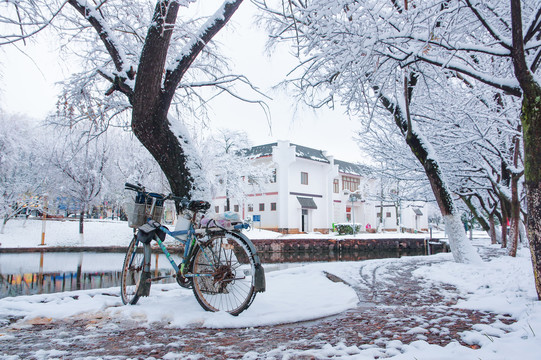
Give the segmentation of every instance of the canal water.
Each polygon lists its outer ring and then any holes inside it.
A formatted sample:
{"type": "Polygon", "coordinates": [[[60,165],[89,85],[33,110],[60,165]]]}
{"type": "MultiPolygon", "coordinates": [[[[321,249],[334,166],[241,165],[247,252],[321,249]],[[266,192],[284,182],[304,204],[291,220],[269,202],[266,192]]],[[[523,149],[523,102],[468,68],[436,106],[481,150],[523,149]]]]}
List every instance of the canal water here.
{"type": "MultiPolygon", "coordinates": [[[[120,285],[121,269],[125,254],[121,253],[71,252],[38,252],[34,253],[0,253],[0,298],[12,296],[53,293],[67,291],[114,287],[120,285]]],[[[388,251],[378,252],[361,252],[320,253],[316,252],[280,253],[260,253],[261,260],[267,272],[314,262],[345,261],[355,261],[380,258],[394,258],[406,255],[425,255],[420,252],[388,251]]],[[[171,265],[163,254],[153,254],[153,261],[152,265],[154,276],[172,275],[171,265]]],[[[168,278],[161,282],[175,282],[175,278],[168,278]]]]}

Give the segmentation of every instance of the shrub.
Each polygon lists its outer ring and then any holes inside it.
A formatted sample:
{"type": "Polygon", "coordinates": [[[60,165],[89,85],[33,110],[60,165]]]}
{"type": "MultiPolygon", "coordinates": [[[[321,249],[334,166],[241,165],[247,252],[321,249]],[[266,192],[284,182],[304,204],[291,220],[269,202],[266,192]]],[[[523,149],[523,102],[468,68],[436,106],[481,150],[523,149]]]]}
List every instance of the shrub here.
{"type": "Polygon", "coordinates": [[[339,235],[351,235],[354,233],[354,229],[355,229],[355,233],[359,233],[361,228],[361,224],[355,224],[345,223],[343,224],[335,224],[335,228],[339,235]]]}

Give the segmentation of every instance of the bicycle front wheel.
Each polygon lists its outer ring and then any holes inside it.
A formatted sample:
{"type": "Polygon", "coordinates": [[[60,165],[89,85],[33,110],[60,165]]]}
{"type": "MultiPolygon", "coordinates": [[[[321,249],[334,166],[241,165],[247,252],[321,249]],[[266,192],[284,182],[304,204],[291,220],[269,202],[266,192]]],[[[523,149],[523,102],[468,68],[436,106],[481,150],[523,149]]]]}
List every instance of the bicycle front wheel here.
{"type": "Polygon", "coordinates": [[[129,246],[123,263],[121,279],[121,298],[123,303],[132,305],[136,304],[139,299],[138,290],[141,284],[141,276],[143,272],[144,262],[143,244],[138,241],[135,235],[129,246]]]}
{"type": "Polygon", "coordinates": [[[241,238],[231,233],[226,232],[212,235],[209,241],[199,245],[195,252],[193,264],[193,292],[200,305],[207,311],[225,311],[236,316],[249,307],[255,297],[254,285],[255,277],[255,262],[253,256],[248,247],[241,238]]]}

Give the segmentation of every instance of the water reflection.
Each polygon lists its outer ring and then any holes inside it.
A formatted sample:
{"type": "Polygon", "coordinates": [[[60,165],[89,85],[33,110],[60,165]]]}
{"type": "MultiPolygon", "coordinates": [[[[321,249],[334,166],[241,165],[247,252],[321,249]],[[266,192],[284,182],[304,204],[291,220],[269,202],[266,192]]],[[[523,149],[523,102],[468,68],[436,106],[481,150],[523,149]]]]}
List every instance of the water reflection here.
{"type": "MultiPolygon", "coordinates": [[[[125,254],[121,253],[42,253],[0,254],[0,298],[11,296],[42,294],[78,290],[114,287],[120,285],[121,271],[120,271],[125,254]]],[[[164,255],[153,254],[154,259],[153,263],[155,276],[171,275],[169,263],[164,255]]],[[[175,281],[174,279],[164,279],[161,283],[175,281]]]]}

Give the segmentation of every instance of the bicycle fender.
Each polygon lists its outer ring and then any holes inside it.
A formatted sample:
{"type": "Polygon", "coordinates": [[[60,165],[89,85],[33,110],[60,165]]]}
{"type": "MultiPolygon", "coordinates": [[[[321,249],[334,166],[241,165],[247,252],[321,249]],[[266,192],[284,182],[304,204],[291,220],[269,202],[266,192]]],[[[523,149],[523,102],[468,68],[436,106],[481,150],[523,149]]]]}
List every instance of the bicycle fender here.
{"type": "Polygon", "coordinates": [[[259,256],[257,255],[257,251],[255,246],[250,239],[243,234],[239,232],[230,232],[231,234],[240,238],[248,247],[253,256],[255,264],[255,275],[254,288],[255,292],[264,292],[266,289],[266,285],[264,269],[261,264],[259,256]]]}

